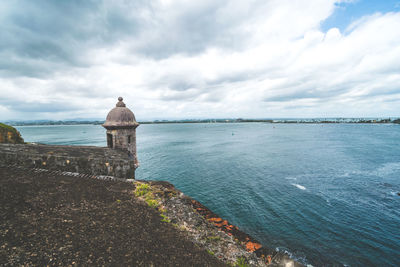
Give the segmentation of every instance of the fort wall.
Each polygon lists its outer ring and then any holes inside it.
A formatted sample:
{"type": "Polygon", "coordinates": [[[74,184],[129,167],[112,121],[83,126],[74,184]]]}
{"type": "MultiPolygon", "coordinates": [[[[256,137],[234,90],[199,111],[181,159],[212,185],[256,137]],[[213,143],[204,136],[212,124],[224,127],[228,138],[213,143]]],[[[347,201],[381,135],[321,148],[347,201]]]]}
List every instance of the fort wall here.
{"type": "Polygon", "coordinates": [[[112,149],[103,147],[83,146],[68,146],[54,145],[32,144],[0,144],[0,166],[18,166],[28,168],[38,168],[63,171],[74,172],[91,175],[102,175],[134,179],[135,171],[135,162],[133,157],[129,155],[127,150],[112,149]]]}

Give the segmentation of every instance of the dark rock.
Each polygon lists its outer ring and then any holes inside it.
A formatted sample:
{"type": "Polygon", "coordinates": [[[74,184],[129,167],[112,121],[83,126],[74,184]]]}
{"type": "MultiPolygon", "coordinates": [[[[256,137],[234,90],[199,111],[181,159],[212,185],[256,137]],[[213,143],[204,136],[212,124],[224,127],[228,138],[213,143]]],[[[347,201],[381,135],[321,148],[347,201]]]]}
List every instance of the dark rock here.
{"type": "Polygon", "coordinates": [[[291,259],[285,254],[279,254],[274,250],[263,246],[256,240],[249,235],[239,230],[237,226],[231,225],[228,221],[221,218],[199,202],[185,195],[170,184],[166,182],[140,181],[143,183],[148,183],[151,187],[151,191],[158,196],[165,213],[173,224],[184,233],[198,246],[205,249],[211,254],[222,260],[230,265],[236,266],[236,263],[241,260],[248,264],[245,266],[291,266],[298,267],[303,265],[291,259]]]}

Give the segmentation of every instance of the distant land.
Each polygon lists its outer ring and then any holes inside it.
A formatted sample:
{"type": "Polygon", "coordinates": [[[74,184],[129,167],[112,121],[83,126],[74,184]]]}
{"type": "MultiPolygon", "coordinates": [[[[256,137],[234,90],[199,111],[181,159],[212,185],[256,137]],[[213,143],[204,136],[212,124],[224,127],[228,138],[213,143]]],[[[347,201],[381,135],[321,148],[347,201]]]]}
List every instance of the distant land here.
{"type": "MultiPolygon", "coordinates": [[[[172,120],[163,120],[143,121],[139,121],[140,124],[157,124],[180,123],[255,123],[253,122],[262,123],[291,123],[314,124],[337,123],[374,123],[372,124],[393,123],[400,124],[400,118],[315,118],[293,119],[257,119],[229,118],[227,119],[194,119],[172,120]]],[[[51,120],[33,120],[29,121],[5,121],[5,123],[14,126],[22,126],[45,125],[80,125],[85,124],[100,125],[104,123],[104,120],[59,120],[55,121],[51,120]]]]}

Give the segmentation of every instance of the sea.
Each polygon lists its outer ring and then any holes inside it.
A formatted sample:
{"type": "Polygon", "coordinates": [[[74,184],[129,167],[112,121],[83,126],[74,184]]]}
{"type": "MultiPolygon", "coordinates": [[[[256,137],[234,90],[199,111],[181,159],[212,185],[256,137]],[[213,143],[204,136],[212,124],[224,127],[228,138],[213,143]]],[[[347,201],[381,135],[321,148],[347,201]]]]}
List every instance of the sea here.
{"type": "MultiPolygon", "coordinates": [[[[137,146],[140,165],[136,172],[136,179],[169,181],[186,194],[202,203],[222,217],[257,239],[265,246],[289,253],[295,259],[307,265],[318,266],[400,266],[400,195],[400,134],[400,125],[392,124],[282,124],[260,123],[187,123],[183,124],[142,124],[137,129],[137,146]]],[[[106,146],[106,132],[100,125],[70,125],[66,126],[17,126],[26,142],[35,142],[49,144],[106,146]]]]}

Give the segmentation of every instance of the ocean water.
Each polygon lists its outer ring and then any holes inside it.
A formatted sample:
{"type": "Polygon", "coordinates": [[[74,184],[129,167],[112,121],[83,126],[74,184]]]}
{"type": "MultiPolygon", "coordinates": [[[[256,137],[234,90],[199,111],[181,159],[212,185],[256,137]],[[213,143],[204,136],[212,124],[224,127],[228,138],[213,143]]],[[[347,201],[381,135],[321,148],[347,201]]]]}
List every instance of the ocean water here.
{"type": "MultiPolygon", "coordinates": [[[[400,189],[400,125],[384,124],[286,124],[251,123],[225,124],[212,123],[208,124],[174,124],[140,125],[137,129],[137,143],[140,166],[136,173],[137,179],[166,180],[188,195],[198,200],[215,212],[254,237],[267,246],[286,251],[301,262],[315,266],[400,266],[400,196],[396,196],[400,189]]],[[[54,144],[106,146],[105,130],[101,126],[89,125],[72,126],[25,126],[17,127],[26,141],[54,144]]]]}

